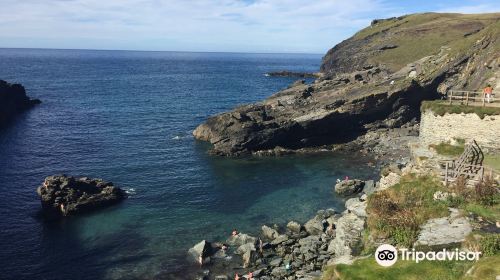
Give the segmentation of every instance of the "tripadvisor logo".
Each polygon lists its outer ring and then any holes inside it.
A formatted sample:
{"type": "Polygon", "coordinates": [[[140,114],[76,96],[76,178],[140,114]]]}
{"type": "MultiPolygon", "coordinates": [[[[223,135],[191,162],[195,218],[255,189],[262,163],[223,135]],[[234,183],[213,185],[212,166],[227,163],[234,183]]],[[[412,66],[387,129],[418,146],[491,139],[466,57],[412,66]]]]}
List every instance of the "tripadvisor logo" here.
{"type": "MultiPolygon", "coordinates": [[[[452,250],[448,250],[444,249],[438,252],[432,251],[427,252],[417,251],[414,249],[410,249],[403,248],[399,250],[399,255],[402,259],[400,260],[413,261],[417,263],[424,260],[435,261],[466,261],[464,260],[472,261],[476,261],[480,259],[481,252],[461,251],[458,249],[452,250]]],[[[387,267],[394,265],[398,259],[398,250],[394,246],[387,244],[383,244],[378,247],[375,253],[375,259],[378,264],[382,266],[387,267]]]]}
{"type": "Polygon", "coordinates": [[[396,248],[394,246],[387,244],[383,244],[378,247],[375,253],[375,259],[378,264],[382,266],[387,267],[391,266],[396,263],[398,256],[396,248]]]}

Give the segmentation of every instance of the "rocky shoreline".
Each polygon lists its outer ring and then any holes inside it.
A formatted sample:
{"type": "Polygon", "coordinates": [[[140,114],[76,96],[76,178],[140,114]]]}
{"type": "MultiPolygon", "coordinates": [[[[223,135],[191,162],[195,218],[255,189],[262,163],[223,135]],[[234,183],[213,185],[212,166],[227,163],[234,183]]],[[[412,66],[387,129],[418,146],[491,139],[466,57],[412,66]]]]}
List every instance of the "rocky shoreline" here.
{"type": "MultiPolygon", "coordinates": [[[[399,183],[403,176],[420,176],[432,172],[427,167],[411,162],[405,166],[394,164],[386,167],[379,181],[363,181],[355,179],[347,179],[338,181],[333,190],[339,195],[346,196],[345,210],[340,213],[334,209],[319,210],[315,216],[302,225],[293,220],[284,225],[262,225],[259,235],[254,237],[244,233],[236,232],[223,242],[208,242],[204,240],[189,250],[190,261],[199,263],[202,270],[195,279],[204,280],[215,280],[234,279],[236,274],[242,279],[280,280],[306,280],[321,279],[326,266],[340,264],[350,264],[368,254],[362,250],[368,247],[374,247],[391,242],[385,239],[376,239],[364,235],[370,213],[367,210],[368,196],[385,190],[399,183]]],[[[412,247],[424,250],[431,249],[455,248],[461,244],[472,231],[474,226],[470,217],[465,216],[459,209],[449,208],[449,216],[430,219],[421,225],[419,234],[412,247]]],[[[439,191],[434,194],[434,201],[442,200],[442,193],[439,191]]]]}
{"type": "Polygon", "coordinates": [[[3,80],[0,80],[0,127],[4,126],[18,114],[31,108],[36,105],[42,102],[38,99],[30,99],[26,94],[25,88],[19,84],[11,84],[3,80]]]}
{"type": "Polygon", "coordinates": [[[321,77],[321,74],[319,73],[296,72],[294,72],[283,70],[285,71],[270,72],[265,74],[266,76],[275,77],[287,77],[306,78],[317,78],[321,77]]]}
{"type": "Polygon", "coordinates": [[[302,225],[295,221],[291,221],[285,225],[262,225],[259,237],[254,237],[244,233],[236,232],[223,242],[208,242],[204,240],[194,246],[188,253],[192,262],[202,263],[203,272],[196,279],[233,279],[237,273],[240,277],[268,280],[281,279],[316,279],[321,276],[323,268],[328,265],[340,263],[351,263],[361,250],[362,232],[365,226],[366,218],[366,203],[367,195],[387,186],[379,184],[375,185],[372,181],[362,181],[353,179],[338,182],[334,189],[339,195],[350,195],[345,204],[346,210],[341,213],[334,209],[319,210],[314,217],[302,225]]]}

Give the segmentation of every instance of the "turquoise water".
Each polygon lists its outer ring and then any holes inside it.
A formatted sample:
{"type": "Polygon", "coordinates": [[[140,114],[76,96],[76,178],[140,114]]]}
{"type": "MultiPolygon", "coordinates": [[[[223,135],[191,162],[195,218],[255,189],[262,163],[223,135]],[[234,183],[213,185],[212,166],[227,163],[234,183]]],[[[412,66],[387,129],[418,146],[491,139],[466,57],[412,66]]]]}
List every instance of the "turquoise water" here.
{"type": "Polygon", "coordinates": [[[187,279],[186,271],[197,270],[186,259],[186,250],[201,239],[216,240],[225,238],[233,228],[256,234],[261,224],[284,223],[290,220],[305,221],[319,209],[332,207],[342,209],[343,201],[333,195],[332,188],[335,180],[346,176],[368,178],[375,173],[360,158],[352,159],[342,155],[287,156],[280,158],[225,158],[209,156],[206,152],[209,146],[192,138],[191,131],[210,115],[230,109],[239,104],[257,101],[290,84],[295,79],[264,77],[264,73],[278,70],[317,71],[321,55],[148,52],[0,49],[0,79],[24,84],[30,96],[41,99],[43,104],[22,115],[0,132],[0,274],[2,279],[34,278],[51,279],[131,279],[138,278],[187,279]],[[132,196],[122,204],[80,217],[72,217],[56,222],[47,222],[39,217],[40,205],[35,190],[45,177],[57,173],[100,177],[131,190],[132,196]]]}

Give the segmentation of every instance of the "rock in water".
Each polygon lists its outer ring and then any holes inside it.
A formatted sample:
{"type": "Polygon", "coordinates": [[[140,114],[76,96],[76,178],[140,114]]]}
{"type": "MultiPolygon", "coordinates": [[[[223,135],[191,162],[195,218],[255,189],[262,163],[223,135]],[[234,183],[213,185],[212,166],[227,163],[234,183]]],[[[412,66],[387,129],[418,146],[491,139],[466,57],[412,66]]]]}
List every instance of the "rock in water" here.
{"type": "Polygon", "coordinates": [[[210,243],[205,240],[203,240],[200,242],[190,249],[189,249],[188,253],[197,261],[198,261],[200,256],[204,259],[210,256],[212,252],[212,248],[210,243]]]}
{"type": "Polygon", "coordinates": [[[6,124],[10,120],[17,114],[22,112],[32,107],[37,104],[42,103],[37,99],[30,99],[26,94],[25,89],[22,85],[18,84],[12,84],[5,82],[7,81],[0,80],[0,127],[6,124]]]}
{"type": "Polygon", "coordinates": [[[265,225],[263,225],[262,228],[262,233],[265,238],[270,240],[274,240],[275,238],[279,236],[279,234],[276,230],[265,225]]]}
{"type": "Polygon", "coordinates": [[[112,182],[107,182],[101,179],[93,179],[85,177],[77,178],[64,175],[56,175],[47,177],[42,185],[37,188],[37,192],[41,199],[42,207],[45,212],[49,214],[54,214],[60,216],[64,216],[76,214],[93,210],[114,204],[126,198],[126,193],[119,188],[114,186],[112,182]]]}
{"type": "Polygon", "coordinates": [[[356,179],[352,180],[345,180],[338,182],[335,186],[335,192],[340,195],[345,196],[353,195],[361,192],[362,191],[365,184],[363,181],[356,179]]]}
{"type": "Polygon", "coordinates": [[[300,232],[302,228],[300,224],[299,223],[294,221],[290,221],[287,225],[287,229],[288,229],[293,233],[298,233],[300,232]]]}

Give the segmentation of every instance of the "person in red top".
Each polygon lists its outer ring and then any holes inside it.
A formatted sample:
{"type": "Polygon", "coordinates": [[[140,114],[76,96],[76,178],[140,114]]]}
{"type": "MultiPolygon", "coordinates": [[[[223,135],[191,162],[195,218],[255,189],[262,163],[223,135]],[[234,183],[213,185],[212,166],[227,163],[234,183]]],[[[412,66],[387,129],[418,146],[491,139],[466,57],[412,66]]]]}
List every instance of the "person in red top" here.
{"type": "Polygon", "coordinates": [[[488,103],[490,103],[491,95],[492,97],[493,88],[488,84],[486,88],[483,89],[484,97],[488,103]]]}

